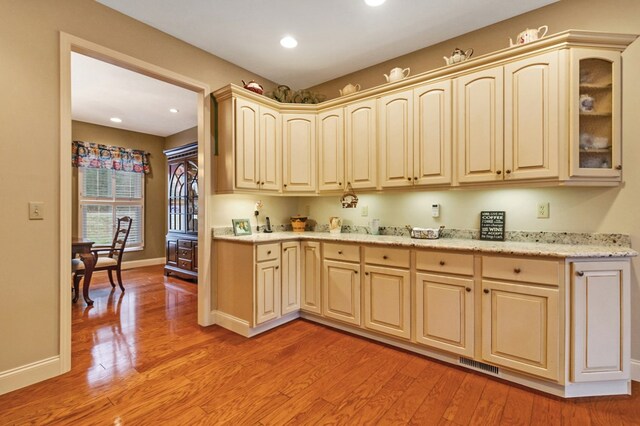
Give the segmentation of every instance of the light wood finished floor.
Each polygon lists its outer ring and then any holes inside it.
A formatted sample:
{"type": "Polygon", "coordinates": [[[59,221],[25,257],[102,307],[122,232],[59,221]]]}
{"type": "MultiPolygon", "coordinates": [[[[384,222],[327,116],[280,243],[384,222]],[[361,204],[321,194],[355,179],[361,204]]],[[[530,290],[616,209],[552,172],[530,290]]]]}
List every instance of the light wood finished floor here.
{"type": "Polygon", "coordinates": [[[94,308],[87,308],[81,300],[73,308],[73,369],[67,374],[0,397],[0,424],[122,425],[139,424],[202,425],[359,424],[476,425],[504,424],[517,425],[623,425],[640,424],[640,383],[633,383],[634,396],[591,398],[567,401],[523,389],[485,376],[447,365],[304,321],[298,320],[252,339],[246,339],[216,326],[201,329],[196,323],[196,289],[194,284],[163,276],[161,266],[124,271],[126,293],[112,292],[104,274],[95,274],[91,296],[95,301],[94,308]]]}

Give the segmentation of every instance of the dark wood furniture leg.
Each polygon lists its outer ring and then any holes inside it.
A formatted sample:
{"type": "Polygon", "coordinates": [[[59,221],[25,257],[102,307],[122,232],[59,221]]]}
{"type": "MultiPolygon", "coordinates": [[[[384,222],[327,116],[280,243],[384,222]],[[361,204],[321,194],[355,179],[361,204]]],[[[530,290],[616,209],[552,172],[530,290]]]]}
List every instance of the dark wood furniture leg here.
{"type": "Polygon", "coordinates": [[[80,253],[79,255],[85,267],[84,274],[83,293],[83,297],[85,301],[88,305],[93,305],[94,301],[90,299],[89,295],[89,291],[90,283],[95,264],[95,259],[92,253],[80,253]]]}

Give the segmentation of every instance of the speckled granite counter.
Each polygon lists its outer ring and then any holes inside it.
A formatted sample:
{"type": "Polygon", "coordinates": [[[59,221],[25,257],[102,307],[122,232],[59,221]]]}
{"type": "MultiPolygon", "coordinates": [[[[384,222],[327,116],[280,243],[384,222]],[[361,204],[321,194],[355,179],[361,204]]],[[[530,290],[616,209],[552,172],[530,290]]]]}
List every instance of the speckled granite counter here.
{"type": "Polygon", "coordinates": [[[297,240],[311,240],[335,242],[372,244],[433,249],[468,251],[514,255],[543,256],[569,258],[635,257],[639,253],[629,247],[594,245],[556,244],[529,242],[499,242],[464,239],[445,238],[434,240],[413,239],[405,236],[376,235],[348,233],[334,234],[323,232],[306,232],[302,233],[286,232],[275,232],[270,234],[263,233],[246,236],[220,235],[214,235],[213,239],[232,241],[251,244],[273,242],[297,240]]]}

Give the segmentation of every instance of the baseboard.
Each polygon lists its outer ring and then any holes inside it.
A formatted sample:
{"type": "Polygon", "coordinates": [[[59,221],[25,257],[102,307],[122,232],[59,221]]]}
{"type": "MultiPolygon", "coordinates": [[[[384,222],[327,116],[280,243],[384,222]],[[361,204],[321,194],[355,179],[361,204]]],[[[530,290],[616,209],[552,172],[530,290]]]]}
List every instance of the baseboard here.
{"type": "Polygon", "coordinates": [[[122,268],[123,270],[141,267],[152,266],[156,265],[165,264],[165,256],[160,258],[144,259],[139,260],[127,261],[122,262],[122,268]]]}
{"type": "Polygon", "coordinates": [[[0,395],[7,393],[56,376],[61,374],[61,365],[59,356],[53,357],[38,361],[6,371],[0,373],[0,395]]]}
{"type": "Polygon", "coordinates": [[[632,359],[631,362],[631,378],[633,381],[640,382],[640,360],[636,360],[632,359]]]}
{"type": "Polygon", "coordinates": [[[250,327],[249,322],[220,311],[215,311],[215,323],[220,326],[228,330],[249,338],[279,326],[300,317],[299,311],[295,311],[282,316],[281,317],[267,322],[254,327],[250,327]]]}

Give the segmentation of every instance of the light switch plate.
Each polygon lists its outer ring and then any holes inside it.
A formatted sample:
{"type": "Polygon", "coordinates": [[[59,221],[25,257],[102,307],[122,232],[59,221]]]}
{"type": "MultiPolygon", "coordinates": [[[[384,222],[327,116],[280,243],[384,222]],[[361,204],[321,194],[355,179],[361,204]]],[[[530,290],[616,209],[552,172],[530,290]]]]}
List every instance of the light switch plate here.
{"type": "Polygon", "coordinates": [[[29,219],[32,220],[43,220],[44,218],[44,202],[29,202],[29,219]]]}
{"type": "Polygon", "coordinates": [[[368,205],[367,207],[366,205],[361,207],[361,216],[363,217],[367,217],[368,215],[368,205]]]}

